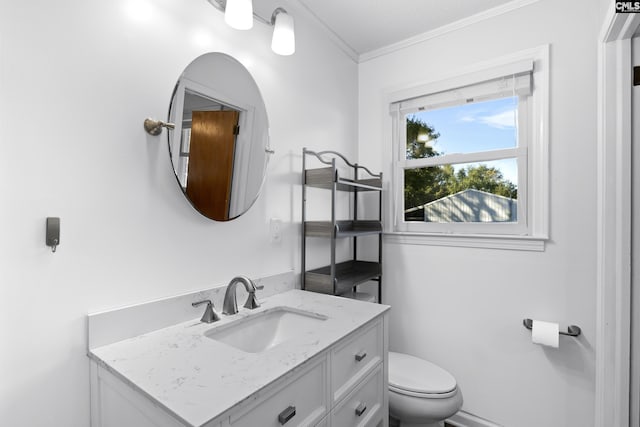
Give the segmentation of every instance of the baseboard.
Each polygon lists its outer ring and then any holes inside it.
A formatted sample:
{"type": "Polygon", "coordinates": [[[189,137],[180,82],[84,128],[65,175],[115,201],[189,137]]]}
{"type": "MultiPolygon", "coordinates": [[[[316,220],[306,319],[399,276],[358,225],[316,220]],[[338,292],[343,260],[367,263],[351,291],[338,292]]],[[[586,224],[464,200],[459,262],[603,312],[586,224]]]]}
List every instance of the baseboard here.
{"type": "Polygon", "coordinates": [[[463,411],[460,411],[445,421],[449,424],[456,427],[502,427],[501,425],[479,417],[469,413],[463,411]]]}

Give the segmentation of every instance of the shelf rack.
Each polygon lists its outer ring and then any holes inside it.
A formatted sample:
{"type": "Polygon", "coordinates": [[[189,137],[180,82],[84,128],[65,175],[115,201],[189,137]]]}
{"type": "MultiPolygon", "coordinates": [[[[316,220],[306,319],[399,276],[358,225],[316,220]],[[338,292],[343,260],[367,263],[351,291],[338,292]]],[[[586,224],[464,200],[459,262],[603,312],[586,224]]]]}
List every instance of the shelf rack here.
{"type": "Polygon", "coordinates": [[[335,151],[321,151],[317,152],[303,148],[302,197],[302,289],[334,295],[342,295],[355,290],[356,286],[368,281],[376,281],[378,285],[377,301],[381,303],[382,267],[382,173],[375,174],[365,167],[350,162],[341,154],[335,151]],[[330,190],[331,194],[330,213],[330,220],[322,221],[307,221],[307,187],[312,187],[330,190]],[[330,252],[330,264],[316,269],[307,270],[306,263],[307,238],[321,238],[329,240],[330,252]],[[358,198],[361,193],[376,193],[378,200],[377,219],[358,219],[358,198]],[[378,235],[378,255],[375,261],[358,260],[358,238],[367,235],[378,235]],[[352,194],[353,204],[350,214],[351,218],[337,220],[336,215],[336,196],[338,192],[348,192],[352,194]],[[337,239],[352,239],[352,259],[337,262],[336,257],[336,247],[337,239]],[[312,156],[327,167],[307,169],[307,156],[312,156]],[[342,176],[337,166],[336,161],[341,161],[340,166],[349,171],[346,176],[342,176]]]}

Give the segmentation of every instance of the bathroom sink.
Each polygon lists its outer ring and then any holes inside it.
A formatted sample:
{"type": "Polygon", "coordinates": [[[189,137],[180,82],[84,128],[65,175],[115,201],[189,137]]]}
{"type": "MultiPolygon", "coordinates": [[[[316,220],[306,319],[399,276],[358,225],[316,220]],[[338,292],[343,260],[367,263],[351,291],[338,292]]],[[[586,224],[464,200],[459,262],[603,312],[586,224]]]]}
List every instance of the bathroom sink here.
{"type": "Polygon", "coordinates": [[[206,331],[204,336],[223,343],[242,351],[249,353],[260,353],[315,329],[321,323],[328,318],[320,314],[299,310],[288,307],[276,307],[259,313],[253,314],[223,326],[206,331]]]}

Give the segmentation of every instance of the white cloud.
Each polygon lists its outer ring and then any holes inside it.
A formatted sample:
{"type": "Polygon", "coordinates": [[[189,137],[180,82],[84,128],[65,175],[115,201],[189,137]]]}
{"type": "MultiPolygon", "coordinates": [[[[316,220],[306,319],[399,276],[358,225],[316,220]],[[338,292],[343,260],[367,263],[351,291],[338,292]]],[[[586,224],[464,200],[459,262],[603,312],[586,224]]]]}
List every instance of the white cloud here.
{"type": "Polygon", "coordinates": [[[492,127],[500,129],[514,128],[516,121],[516,110],[508,110],[503,112],[485,116],[477,114],[475,115],[469,115],[461,117],[458,121],[467,122],[478,122],[486,125],[492,127]]]}
{"type": "Polygon", "coordinates": [[[480,122],[492,127],[500,129],[511,128],[515,127],[516,118],[515,114],[515,110],[508,110],[501,113],[496,114],[488,116],[479,117],[480,122]]]}

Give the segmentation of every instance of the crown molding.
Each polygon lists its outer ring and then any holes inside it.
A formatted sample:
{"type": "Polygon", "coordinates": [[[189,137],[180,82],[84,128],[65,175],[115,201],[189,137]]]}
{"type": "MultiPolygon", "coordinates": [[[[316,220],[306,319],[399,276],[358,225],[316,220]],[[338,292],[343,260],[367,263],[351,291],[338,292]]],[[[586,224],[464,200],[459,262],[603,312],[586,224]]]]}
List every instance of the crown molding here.
{"type": "Polygon", "coordinates": [[[445,34],[454,31],[470,26],[477,23],[518,9],[540,1],[541,0],[515,0],[451,23],[426,32],[386,46],[381,48],[360,54],[358,60],[359,64],[370,60],[408,47],[445,34]]]}
{"type": "Polygon", "coordinates": [[[351,59],[357,64],[359,61],[359,54],[324,22],[321,18],[302,1],[290,2],[290,4],[296,9],[303,10],[309,18],[315,22],[318,26],[338,48],[339,48],[351,59]]]}

